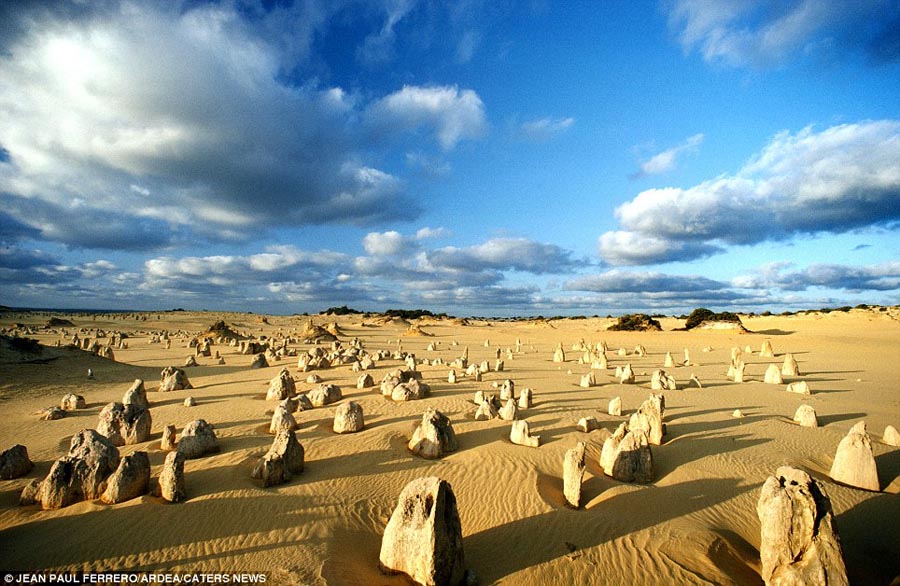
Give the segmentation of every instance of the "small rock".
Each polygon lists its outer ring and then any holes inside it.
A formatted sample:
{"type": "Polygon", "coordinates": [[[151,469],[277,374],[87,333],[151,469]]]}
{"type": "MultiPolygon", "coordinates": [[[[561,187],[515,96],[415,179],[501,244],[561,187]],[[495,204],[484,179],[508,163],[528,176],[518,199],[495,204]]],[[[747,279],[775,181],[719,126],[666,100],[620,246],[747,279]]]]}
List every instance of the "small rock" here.
{"type": "Polygon", "coordinates": [[[793,417],[793,421],[797,422],[801,426],[814,428],[818,427],[818,423],[816,413],[813,407],[807,404],[802,404],[797,409],[793,417]]]}
{"type": "Polygon", "coordinates": [[[845,484],[868,490],[879,491],[880,487],[874,455],[864,420],[860,421],[850,429],[847,435],[840,442],[829,474],[832,479],[845,484]]]}
{"type": "Polygon", "coordinates": [[[450,420],[445,415],[434,409],[429,407],[424,412],[421,423],[416,429],[408,445],[408,449],[414,453],[426,459],[435,459],[458,449],[458,442],[450,420]]]}
{"type": "Polygon", "coordinates": [[[0,453],[0,479],[6,480],[18,478],[27,474],[34,468],[34,464],[29,458],[26,446],[17,444],[0,453]]]}
{"type": "Polygon", "coordinates": [[[350,401],[341,405],[336,409],[333,424],[333,431],[338,434],[351,433],[355,433],[364,430],[364,420],[362,407],[356,401],[350,401]]]}
{"type": "Polygon", "coordinates": [[[513,421],[510,436],[510,441],[515,444],[530,447],[539,447],[540,443],[540,436],[533,436],[530,434],[529,423],[525,420],[516,420],[518,421],[513,421]]]}
{"type": "Polygon", "coordinates": [[[622,402],[621,398],[617,396],[610,400],[608,406],[608,414],[612,416],[622,416],[622,402]]]}
{"type": "Polygon", "coordinates": [[[209,453],[214,453],[219,451],[218,441],[212,426],[203,419],[199,419],[190,422],[185,426],[178,442],[176,451],[187,459],[191,459],[198,458],[209,453]]]}
{"type": "Polygon", "coordinates": [[[106,488],[100,498],[104,502],[110,504],[117,504],[137,497],[147,493],[151,471],[149,458],[147,452],[139,451],[126,456],[121,459],[118,467],[108,479],[106,488]]]}
{"type": "Polygon", "coordinates": [[[86,408],[86,402],[83,396],[70,393],[63,396],[60,405],[60,409],[68,411],[86,408]]]}
{"type": "Polygon", "coordinates": [[[789,392],[806,395],[811,395],[811,391],[809,386],[806,381],[796,381],[798,382],[793,382],[787,385],[786,389],[788,393],[789,392]]]}
{"type": "Polygon", "coordinates": [[[185,456],[182,452],[175,451],[168,454],[163,465],[159,478],[159,488],[160,496],[167,501],[174,503],[183,502],[186,498],[184,470],[185,456]]]}

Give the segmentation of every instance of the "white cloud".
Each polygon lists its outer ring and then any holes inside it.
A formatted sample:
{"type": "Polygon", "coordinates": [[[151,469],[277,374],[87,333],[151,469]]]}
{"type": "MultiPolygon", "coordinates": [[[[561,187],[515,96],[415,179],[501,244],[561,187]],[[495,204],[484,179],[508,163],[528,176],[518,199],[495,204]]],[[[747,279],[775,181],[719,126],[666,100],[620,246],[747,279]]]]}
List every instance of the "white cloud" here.
{"type": "Polygon", "coordinates": [[[367,253],[377,256],[394,255],[404,252],[410,244],[410,240],[396,231],[390,231],[381,233],[373,232],[366,235],[363,240],[363,246],[367,253]]]}
{"type": "Polygon", "coordinates": [[[520,132],[522,136],[530,140],[541,141],[548,140],[561,133],[567,130],[574,125],[575,119],[571,117],[557,118],[544,117],[523,123],[520,127],[520,132]]]}
{"type": "Polygon", "coordinates": [[[578,266],[578,262],[572,258],[572,253],[556,245],[539,243],[525,238],[495,238],[478,245],[465,248],[447,247],[428,252],[427,259],[432,266],[475,271],[488,269],[499,270],[515,270],[538,274],[567,272],[578,266]]]}
{"type": "Polygon", "coordinates": [[[663,151],[653,156],[640,164],[640,173],[637,175],[656,175],[671,171],[675,169],[679,158],[683,155],[697,150],[704,139],[704,134],[695,134],[679,144],[663,151]]]}
{"type": "Polygon", "coordinates": [[[751,274],[738,276],[732,280],[732,287],[747,289],[776,289],[788,291],[802,291],[812,287],[820,287],[846,290],[854,292],[867,291],[891,291],[900,289],[900,261],[891,261],[875,265],[861,266],[853,266],[823,263],[817,263],[800,270],[790,271],[791,263],[770,263],[759,268],[751,274]]]}
{"type": "Polygon", "coordinates": [[[487,124],[482,101],[473,90],[461,90],[456,86],[438,86],[422,87],[408,85],[374,103],[366,110],[366,117],[369,127],[377,134],[382,134],[388,131],[392,133],[400,130],[413,131],[425,126],[434,132],[438,142],[445,151],[450,150],[461,140],[478,138],[486,132],[487,124]]]}
{"type": "Polygon", "coordinates": [[[798,234],[837,233],[878,225],[890,225],[900,219],[900,120],[882,120],[836,126],[817,132],[808,127],[796,134],[781,132],[753,159],[734,175],[724,175],[686,189],[672,187],[647,190],[617,208],[615,213],[623,229],[603,234],[600,238],[600,252],[605,261],[615,264],[648,264],[697,258],[719,252],[725,244],[753,244],[770,240],[785,240],[798,234]]]}
{"type": "Polygon", "coordinates": [[[564,290],[589,291],[603,293],[635,293],[684,292],[695,293],[720,291],[730,286],[725,282],[715,281],[699,275],[674,275],[655,272],[648,272],[626,271],[615,269],[599,274],[575,278],[565,282],[563,286],[564,290]]]}
{"type": "Polygon", "coordinates": [[[815,48],[837,44],[841,53],[860,51],[878,60],[894,60],[900,57],[895,39],[891,40],[896,34],[897,4],[891,0],[871,0],[853,3],[852,9],[821,0],[764,0],[749,2],[730,0],[675,0],[668,3],[670,27],[675,30],[685,51],[698,50],[707,62],[724,64],[733,67],[768,67],[782,63],[790,57],[805,52],[822,53],[815,48]]]}
{"type": "MultiPolygon", "coordinates": [[[[0,203],[14,219],[39,231],[42,238],[84,247],[150,249],[201,236],[210,240],[243,239],[261,228],[342,222],[368,224],[383,220],[413,220],[420,212],[401,178],[367,164],[365,159],[396,146],[395,136],[427,127],[445,151],[462,140],[478,137],[487,129],[483,103],[474,91],[455,87],[408,86],[368,106],[338,87],[322,87],[315,83],[285,85],[281,82],[287,48],[275,34],[262,41],[252,26],[268,27],[268,17],[250,23],[229,5],[202,5],[180,12],[157,4],[127,3],[110,7],[98,5],[81,18],[67,18],[65,11],[37,10],[20,19],[0,58],[0,128],[5,156],[0,181],[0,203]],[[376,141],[367,131],[378,114],[376,141]],[[69,220],[77,202],[78,215],[69,220]]],[[[314,27],[325,16],[310,14],[314,27]]]]}

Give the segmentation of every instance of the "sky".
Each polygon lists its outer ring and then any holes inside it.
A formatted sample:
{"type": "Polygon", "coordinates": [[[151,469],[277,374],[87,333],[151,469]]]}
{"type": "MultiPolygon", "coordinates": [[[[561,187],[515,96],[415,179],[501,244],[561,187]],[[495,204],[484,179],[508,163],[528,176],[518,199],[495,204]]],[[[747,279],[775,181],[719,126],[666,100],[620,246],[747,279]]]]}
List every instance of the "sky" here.
{"type": "Polygon", "coordinates": [[[375,0],[92,1],[0,2],[0,305],[23,307],[153,310],[179,308],[294,314],[346,305],[365,312],[407,307],[476,316],[680,314],[697,307],[752,312],[900,302],[900,4],[894,0],[660,0],[635,1],[375,0]]]}

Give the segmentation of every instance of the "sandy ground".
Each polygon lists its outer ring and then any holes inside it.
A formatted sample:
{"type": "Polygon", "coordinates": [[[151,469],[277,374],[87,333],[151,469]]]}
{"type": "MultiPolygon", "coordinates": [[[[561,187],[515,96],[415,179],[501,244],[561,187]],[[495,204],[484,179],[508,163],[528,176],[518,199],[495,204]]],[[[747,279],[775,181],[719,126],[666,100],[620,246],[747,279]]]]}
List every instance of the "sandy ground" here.
{"type": "MultiPolygon", "coordinates": [[[[186,338],[174,337],[171,350],[147,342],[151,331],[202,332],[221,317],[238,330],[260,336],[301,331],[305,319],[244,314],[162,313],[146,319],[69,317],[80,327],[130,332],[129,349],[116,350],[116,363],[80,352],[46,349],[44,363],[17,364],[12,355],[0,356],[0,450],[22,442],[37,466],[26,478],[0,481],[0,569],[22,569],[268,572],[270,584],[408,584],[403,576],[383,576],[377,568],[381,536],[401,489],[413,478],[432,474],[450,481],[459,503],[467,564],[485,584],[759,584],[759,524],[755,509],[763,480],[784,463],[803,468],[824,484],[832,501],[852,584],[889,584],[900,572],[900,450],[880,442],[885,425],[900,426],[900,312],[895,310],[745,318],[750,334],[725,331],[671,331],[683,322],[664,318],[664,332],[607,332],[608,318],[543,322],[419,321],[421,328],[434,336],[404,336],[406,324],[375,326],[360,316],[337,317],[345,339],[359,336],[367,350],[397,349],[397,341],[420,358],[454,360],[468,345],[471,362],[493,361],[498,347],[503,351],[506,371],[489,373],[480,384],[466,378],[447,384],[448,366],[420,366],[434,393],[426,400],[395,404],[374,389],[357,390],[349,365],[317,372],[363,406],[367,429],[355,435],[336,435],[330,430],[335,405],[298,413],[298,438],[306,449],[306,470],[289,484],[263,489],[250,479],[250,468],[269,446],[266,382],[287,365],[303,391],[310,388],[293,357],[256,371],[231,346],[213,346],[225,357],[225,366],[201,357],[201,365],[187,370],[195,390],[155,393],[162,367],[182,364],[190,353],[186,338]],[[152,407],[153,437],[148,443],[120,448],[121,454],[147,450],[156,476],[166,454],[158,449],[163,426],[202,418],[214,424],[222,451],[186,464],[187,502],[172,506],[150,495],[115,506],[85,501],[54,512],[17,506],[20,491],[31,478],[43,478],[77,431],[96,426],[98,412],[107,402],[119,400],[135,378],[146,380],[152,407]],[[662,367],[667,350],[678,360],[688,347],[694,365],[669,369],[683,386],[694,372],[705,387],[666,392],[668,436],[652,450],[657,479],[649,485],[625,484],[604,476],[596,463],[604,438],[648,397],[651,370],[662,367]],[[473,394],[507,378],[534,390],[535,406],[523,413],[543,444],[537,449],[510,444],[508,422],[474,422],[473,394]],[[873,442],[883,492],[875,493],[839,485],[826,476],[839,441],[858,420],[866,420],[873,442]],[[438,461],[421,460],[406,451],[406,441],[427,405],[450,416],[461,449],[438,461]],[[589,444],[582,510],[562,506],[562,457],[578,440],[589,444]],[[767,363],[781,363],[785,352],[793,353],[814,394],[806,398],[762,382],[767,363]],[[610,371],[598,372],[597,387],[579,388],[580,376],[589,371],[570,347],[579,340],[608,343],[610,371]],[[68,391],[86,396],[88,407],[58,421],[39,421],[33,412],[55,403],[68,391]],[[725,376],[732,346],[753,348],[746,358],[749,382],[734,385],[725,376]],[[821,428],[800,428],[790,418],[804,401],[815,407],[821,428]],[[614,383],[613,368],[630,361],[638,375],[635,386],[614,383]],[[596,416],[605,429],[582,434],[574,424],[583,415],[596,416]],[[605,415],[609,398],[622,397],[624,417],[605,415]],[[616,349],[645,345],[649,355],[619,357],[616,349]],[[567,348],[567,363],[551,362],[557,342],[567,348]],[[757,356],[766,338],[774,345],[775,359],[757,356]],[[524,352],[505,360],[519,338],[524,352]],[[188,394],[199,402],[193,409],[182,405],[188,394]],[[731,417],[738,407],[745,417],[731,417]]],[[[41,327],[50,315],[0,314],[0,328],[19,322],[41,327]]],[[[371,372],[376,382],[403,363],[385,359],[371,372]]],[[[58,331],[37,332],[33,337],[49,345],[62,337],[58,331]]]]}

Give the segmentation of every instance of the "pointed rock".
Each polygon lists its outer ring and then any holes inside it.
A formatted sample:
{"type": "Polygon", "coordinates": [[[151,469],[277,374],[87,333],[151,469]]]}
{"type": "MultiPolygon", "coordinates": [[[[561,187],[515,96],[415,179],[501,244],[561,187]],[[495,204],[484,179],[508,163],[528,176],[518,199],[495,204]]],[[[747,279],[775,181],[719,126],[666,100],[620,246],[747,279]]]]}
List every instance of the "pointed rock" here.
{"type": "Polygon", "coordinates": [[[563,465],[563,476],[564,494],[567,504],[576,509],[580,507],[582,483],[585,469],[585,450],[586,446],[584,442],[577,442],[576,447],[571,449],[566,452],[563,465]]]}
{"type": "Polygon", "coordinates": [[[831,478],[845,484],[868,490],[876,491],[880,490],[876,464],[870,438],[867,433],[865,421],[860,421],[850,429],[847,435],[839,443],[830,472],[831,478]]]}
{"type": "Polygon", "coordinates": [[[414,453],[426,459],[434,459],[439,458],[458,449],[458,442],[450,421],[446,416],[433,408],[428,407],[424,412],[421,423],[416,429],[408,445],[408,449],[414,453]]]}
{"type": "Polygon", "coordinates": [[[104,502],[110,504],[117,504],[140,496],[147,493],[150,479],[151,468],[147,452],[139,451],[126,456],[122,457],[118,467],[108,479],[106,488],[100,498],[104,502]]]}
{"type": "Polygon", "coordinates": [[[803,404],[798,407],[792,419],[801,426],[814,428],[818,427],[818,423],[816,413],[813,407],[807,404],[803,404]]]}
{"type": "Polygon", "coordinates": [[[849,584],[830,501],[822,486],[801,470],[786,466],[778,468],[774,476],[770,476],[763,485],[757,507],[757,512],[761,525],[760,555],[762,566],[761,576],[767,586],[845,586],[849,584]]]}
{"type": "Polygon", "coordinates": [[[397,505],[385,529],[379,557],[381,567],[386,572],[407,574],[415,583],[427,586],[461,586],[465,580],[465,573],[462,533],[455,496],[449,483],[436,477],[425,477],[413,480],[402,491],[397,505]]]}

